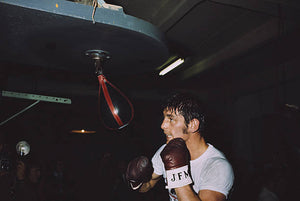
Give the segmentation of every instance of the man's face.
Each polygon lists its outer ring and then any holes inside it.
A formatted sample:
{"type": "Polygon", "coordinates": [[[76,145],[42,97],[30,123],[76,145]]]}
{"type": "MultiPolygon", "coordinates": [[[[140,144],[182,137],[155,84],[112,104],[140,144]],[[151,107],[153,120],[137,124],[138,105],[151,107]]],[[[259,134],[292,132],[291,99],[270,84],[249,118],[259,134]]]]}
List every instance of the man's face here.
{"type": "Polygon", "coordinates": [[[175,138],[181,138],[185,140],[186,140],[188,131],[188,129],[185,123],[185,120],[183,116],[174,110],[165,109],[163,112],[164,118],[163,123],[162,121],[161,128],[163,129],[164,133],[166,136],[167,143],[171,140],[175,138]]]}

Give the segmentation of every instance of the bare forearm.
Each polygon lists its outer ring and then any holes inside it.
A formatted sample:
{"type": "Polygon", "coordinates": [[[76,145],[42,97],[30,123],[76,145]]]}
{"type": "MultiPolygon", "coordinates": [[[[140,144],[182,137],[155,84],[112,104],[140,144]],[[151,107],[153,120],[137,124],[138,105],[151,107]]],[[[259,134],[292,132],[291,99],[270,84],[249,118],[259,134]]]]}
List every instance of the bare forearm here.
{"type": "Polygon", "coordinates": [[[187,186],[180,187],[175,189],[175,191],[179,201],[201,201],[200,197],[196,194],[195,194],[190,185],[185,185],[187,186]]]}
{"type": "Polygon", "coordinates": [[[139,190],[139,192],[142,192],[143,193],[148,191],[155,186],[155,185],[159,180],[161,177],[160,175],[155,175],[157,174],[153,173],[152,178],[149,182],[143,184],[139,190]]]}
{"type": "Polygon", "coordinates": [[[144,183],[139,190],[139,192],[144,193],[144,192],[148,192],[152,187],[150,183],[151,182],[146,182],[148,183],[144,183]]]}
{"type": "Polygon", "coordinates": [[[176,193],[177,196],[179,201],[225,201],[226,199],[225,195],[219,192],[214,191],[210,190],[200,190],[198,194],[194,193],[191,186],[187,185],[188,186],[185,186],[178,188],[175,189],[176,193]]]}

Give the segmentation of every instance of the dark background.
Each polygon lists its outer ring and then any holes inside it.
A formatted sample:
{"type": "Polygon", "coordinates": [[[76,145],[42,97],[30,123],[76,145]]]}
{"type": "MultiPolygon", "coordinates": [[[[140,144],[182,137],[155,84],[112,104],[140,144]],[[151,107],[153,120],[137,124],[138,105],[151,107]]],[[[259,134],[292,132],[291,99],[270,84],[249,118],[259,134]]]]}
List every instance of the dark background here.
{"type": "MultiPolygon", "coordinates": [[[[270,166],[283,169],[288,189],[284,194],[288,198],[292,198],[299,189],[299,175],[300,151],[299,112],[300,99],[299,10],[299,3],[295,1],[262,1],[258,3],[251,1],[193,1],[175,5],[177,1],[152,1],[151,6],[145,1],[107,1],[108,3],[122,5],[125,13],[148,21],[158,27],[166,37],[166,43],[169,53],[168,57],[178,55],[186,57],[186,63],[178,69],[162,77],[158,76],[157,64],[148,69],[143,69],[143,62],[137,58],[136,66],[125,65],[117,71],[108,70],[107,79],[115,85],[131,100],[135,111],[133,121],[124,129],[113,131],[106,129],[101,122],[101,115],[98,111],[98,80],[94,74],[93,63],[87,63],[80,70],[62,66],[46,67],[18,61],[18,56],[11,60],[1,56],[0,63],[0,86],[2,90],[69,98],[73,101],[71,105],[45,102],[40,103],[0,127],[1,131],[12,151],[19,140],[26,140],[31,146],[31,154],[43,158],[46,165],[56,158],[61,157],[67,162],[74,175],[78,175],[96,161],[101,159],[106,152],[112,153],[117,161],[123,160],[127,162],[134,157],[143,154],[151,157],[159,146],[164,143],[165,138],[160,128],[162,117],[160,105],[165,97],[175,91],[190,92],[198,96],[206,103],[207,124],[206,131],[207,141],[225,153],[234,168],[236,179],[231,200],[255,200],[266,168],[270,166]],[[96,130],[95,134],[72,134],[69,130],[85,128],[96,130]]],[[[10,98],[1,96],[0,100],[1,122],[34,102],[29,100],[10,98]]],[[[1,30],[3,45],[8,37],[5,30],[1,30]]],[[[12,51],[9,44],[5,44],[0,51],[12,51]]],[[[13,27],[18,26],[18,19],[14,19],[13,27]]],[[[141,43],[131,44],[140,49],[141,43]]],[[[4,27],[9,21],[2,21],[4,27]]],[[[121,50],[126,52],[126,48],[120,46],[121,50]]],[[[20,19],[26,21],[22,16],[19,12],[20,19]]],[[[69,40],[75,44],[81,42],[69,40]]],[[[28,47],[19,47],[26,50],[28,47]]]]}

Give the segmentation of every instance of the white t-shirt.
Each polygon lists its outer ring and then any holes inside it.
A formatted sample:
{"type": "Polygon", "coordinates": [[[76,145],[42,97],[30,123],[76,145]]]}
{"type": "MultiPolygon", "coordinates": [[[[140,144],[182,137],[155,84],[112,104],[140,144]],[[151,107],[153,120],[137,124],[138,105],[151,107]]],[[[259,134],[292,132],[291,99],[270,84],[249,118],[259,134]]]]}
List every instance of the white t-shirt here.
{"type": "MultiPolygon", "coordinates": [[[[194,191],[198,194],[200,190],[211,190],[219,192],[223,194],[227,197],[229,192],[232,187],[234,179],[234,174],[232,168],[230,164],[225,157],[223,153],[218,150],[210,144],[209,144],[208,148],[201,156],[194,160],[190,160],[191,175],[193,182],[193,187],[194,191]]],[[[166,182],[166,174],[164,166],[160,154],[163,149],[167,144],[163,144],[157,151],[152,158],[152,162],[155,174],[164,176],[166,182]]],[[[177,201],[177,197],[174,190],[169,189],[169,195],[171,201],[177,201]]]]}

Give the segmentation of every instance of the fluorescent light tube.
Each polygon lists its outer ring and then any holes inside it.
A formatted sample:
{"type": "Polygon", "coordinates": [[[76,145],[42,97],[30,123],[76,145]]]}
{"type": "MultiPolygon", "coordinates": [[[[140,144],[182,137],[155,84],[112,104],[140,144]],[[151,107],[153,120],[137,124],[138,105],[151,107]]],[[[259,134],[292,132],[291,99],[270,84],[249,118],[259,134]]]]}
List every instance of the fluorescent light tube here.
{"type": "Polygon", "coordinates": [[[178,59],[167,67],[161,71],[160,71],[159,75],[162,76],[169,72],[175,68],[177,67],[184,62],[184,59],[180,58],[178,59]]]}

